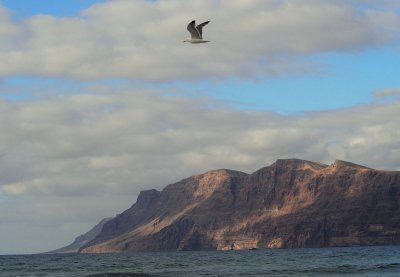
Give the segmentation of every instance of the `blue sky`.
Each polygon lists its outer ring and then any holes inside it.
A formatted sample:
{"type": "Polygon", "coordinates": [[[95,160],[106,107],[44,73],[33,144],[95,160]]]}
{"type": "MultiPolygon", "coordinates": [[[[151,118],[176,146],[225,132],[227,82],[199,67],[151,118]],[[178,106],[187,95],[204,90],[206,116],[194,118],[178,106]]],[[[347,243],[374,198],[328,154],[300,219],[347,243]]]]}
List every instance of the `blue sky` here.
{"type": "MultiPolygon", "coordinates": [[[[238,80],[230,79],[217,82],[212,80],[200,81],[195,84],[196,89],[192,90],[193,82],[175,82],[169,85],[171,92],[176,87],[188,94],[194,93],[222,100],[228,105],[237,109],[262,111],[266,110],[284,114],[332,109],[345,108],[374,101],[373,93],[386,88],[400,87],[400,74],[398,70],[397,49],[390,47],[388,48],[344,55],[332,54],[315,58],[319,63],[329,65],[326,71],[310,76],[299,75],[295,76],[275,76],[257,80],[238,80]]],[[[32,91],[26,88],[33,88],[37,90],[47,88],[51,95],[52,88],[61,86],[63,93],[81,93],[80,87],[96,83],[92,81],[75,81],[67,79],[24,76],[3,78],[2,86],[15,89],[3,95],[7,99],[16,100],[32,99],[32,91]]],[[[119,79],[103,79],[96,82],[106,84],[120,84],[129,83],[129,80],[119,79]]],[[[165,84],[144,84],[140,84],[149,87],[165,87],[165,84]]],[[[62,93],[59,88],[56,93],[62,93]]]]}
{"type": "MultiPolygon", "coordinates": [[[[195,82],[195,90],[193,90],[193,82],[174,82],[170,90],[174,91],[173,87],[178,87],[187,94],[198,94],[226,101],[226,104],[238,109],[262,111],[266,110],[284,114],[332,109],[345,108],[374,101],[373,93],[383,89],[400,87],[400,74],[399,69],[400,51],[397,45],[364,51],[344,54],[339,53],[319,55],[315,57],[309,57],[314,62],[319,63],[322,71],[311,75],[269,76],[255,80],[226,79],[221,81],[209,80],[195,82]]],[[[61,87],[63,92],[58,89],[57,93],[81,92],[80,87],[92,84],[97,81],[75,81],[70,79],[56,78],[48,78],[29,76],[13,76],[2,79],[2,86],[16,89],[17,93],[11,92],[3,95],[9,100],[20,100],[32,98],[32,91],[26,88],[36,88],[36,90],[46,88],[50,91],[56,87],[61,87]]],[[[110,79],[104,78],[96,82],[106,84],[122,84],[132,82],[125,79],[110,79]]],[[[166,84],[155,83],[151,84],[140,83],[144,86],[157,87],[165,87],[166,84]]],[[[78,5],[73,7],[78,9],[78,5]]]]}
{"type": "Polygon", "coordinates": [[[400,170],[400,3],[396,0],[367,1],[263,0],[246,1],[180,0],[147,1],[141,0],[67,0],[0,0],[0,254],[43,252],[63,246],[95,225],[100,219],[118,214],[132,205],[141,189],[159,189],[188,176],[219,168],[229,168],[250,173],[281,158],[298,158],[330,164],[337,158],[379,169],[400,170]],[[189,35],[185,27],[193,19],[211,22],[204,29],[204,35],[211,43],[194,45],[181,42],[189,35]]]}
{"type": "Polygon", "coordinates": [[[106,2],[99,0],[73,0],[63,1],[41,0],[30,1],[18,0],[1,0],[0,4],[12,10],[12,14],[14,19],[18,20],[22,20],[34,15],[40,14],[44,14],[56,16],[73,16],[78,15],[81,10],[90,6],[97,3],[106,2]]]}

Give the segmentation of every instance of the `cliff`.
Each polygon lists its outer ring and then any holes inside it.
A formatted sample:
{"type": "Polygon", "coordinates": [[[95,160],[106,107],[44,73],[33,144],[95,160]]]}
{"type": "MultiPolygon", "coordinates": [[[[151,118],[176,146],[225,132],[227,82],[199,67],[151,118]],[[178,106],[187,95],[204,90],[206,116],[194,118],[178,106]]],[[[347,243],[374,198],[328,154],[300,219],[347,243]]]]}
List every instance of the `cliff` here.
{"type": "Polygon", "coordinates": [[[141,192],[135,204],[130,208],[106,223],[98,235],[79,250],[83,253],[142,251],[250,249],[255,248],[281,248],[400,244],[400,171],[380,171],[343,161],[335,161],[331,166],[297,159],[276,160],[276,162],[251,174],[227,170],[217,170],[194,176],[167,186],[162,191],[152,190],[141,192]]]}

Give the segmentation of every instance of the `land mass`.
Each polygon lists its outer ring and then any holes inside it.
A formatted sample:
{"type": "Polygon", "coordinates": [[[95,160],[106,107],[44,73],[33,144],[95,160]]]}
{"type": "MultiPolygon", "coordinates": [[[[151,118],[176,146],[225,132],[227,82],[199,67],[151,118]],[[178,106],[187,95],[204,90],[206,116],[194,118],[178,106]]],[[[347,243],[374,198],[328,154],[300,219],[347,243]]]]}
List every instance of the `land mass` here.
{"type": "Polygon", "coordinates": [[[202,250],[227,250],[271,248],[322,247],[368,245],[385,245],[400,244],[400,171],[382,171],[339,160],[330,165],[296,159],[280,160],[251,174],[223,169],[196,175],[167,186],[162,191],[152,190],[142,191],[135,204],[103,225],[101,230],[94,239],[86,243],[78,250],[82,253],[95,253],[141,251],[202,250]]]}
{"type": "Polygon", "coordinates": [[[75,253],[79,252],[79,249],[95,238],[101,231],[104,224],[112,218],[105,218],[100,221],[100,222],[87,232],[86,233],[79,236],[70,244],[61,248],[44,253],[45,254],[56,254],[71,253],[75,253]]]}

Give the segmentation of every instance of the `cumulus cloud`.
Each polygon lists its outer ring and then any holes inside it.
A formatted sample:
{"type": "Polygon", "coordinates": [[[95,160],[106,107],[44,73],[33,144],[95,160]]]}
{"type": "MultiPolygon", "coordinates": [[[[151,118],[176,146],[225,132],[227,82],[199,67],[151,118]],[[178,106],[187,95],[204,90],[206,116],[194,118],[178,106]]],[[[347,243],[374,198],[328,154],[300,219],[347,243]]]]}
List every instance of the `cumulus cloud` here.
{"type": "Polygon", "coordinates": [[[185,2],[174,0],[168,1],[115,0],[91,6],[76,17],[58,17],[43,15],[33,16],[21,22],[13,22],[5,9],[0,9],[0,61],[0,75],[25,74],[44,76],[67,76],[80,79],[91,79],[117,77],[144,80],[157,81],[239,76],[243,78],[252,78],[262,75],[273,75],[309,71],[309,64],[298,57],[310,54],[341,51],[356,51],[388,44],[399,38],[400,16],[383,3],[378,7],[370,5],[360,9],[360,1],[324,1],[302,0],[271,1],[259,0],[250,1],[236,0],[200,0],[185,2]],[[212,20],[205,30],[205,36],[213,42],[203,47],[181,43],[187,35],[186,26],[191,19],[212,20]]]}
{"type": "MultiPolygon", "coordinates": [[[[119,185],[125,183],[131,185],[131,172],[135,167],[137,171],[156,168],[163,168],[174,178],[179,178],[185,172],[191,172],[224,166],[247,170],[272,161],[282,155],[302,156],[320,160],[330,160],[335,157],[327,155],[326,146],[341,144],[344,148],[364,144],[370,146],[377,145],[389,137],[396,137],[395,124],[391,119],[397,116],[396,104],[391,104],[336,111],[298,116],[283,116],[270,113],[237,111],[225,108],[207,108],[212,100],[174,97],[162,95],[155,92],[131,89],[125,92],[103,94],[60,96],[26,102],[1,102],[1,126],[4,131],[1,140],[2,180],[7,192],[17,194],[35,191],[43,193],[69,193],[55,188],[49,189],[65,177],[69,180],[83,173],[87,181],[92,180],[90,186],[78,186],[95,188],[103,186],[99,180],[99,175],[104,180],[116,180],[116,176],[128,176],[124,182],[113,182],[119,185]],[[177,164],[184,164],[189,168],[179,172],[173,171],[177,164]],[[379,139],[378,133],[387,130],[387,136],[379,139]],[[41,178],[45,175],[54,177],[46,182],[41,178]],[[171,157],[168,163],[164,164],[167,157],[171,157]],[[160,165],[155,165],[156,161],[162,161],[160,165]],[[234,158],[243,156],[243,160],[234,158]],[[354,133],[350,138],[344,138],[354,133]],[[202,157],[208,157],[208,162],[202,157]],[[246,158],[246,154],[253,158],[246,158]]],[[[394,164],[380,163],[384,160],[371,161],[371,165],[383,164],[390,167],[394,164]]],[[[358,158],[350,151],[345,154],[349,158],[358,158]]],[[[161,185],[165,183],[156,181],[145,184],[161,185]]],[[[82,195],[82,191],[78,191],[75,195],[82,195]]],[[[68,183],[76,183],[75,179],[68,183]]]]}
{"type": "MultiPolygon", "coordinates": [[[[271,163],[277,158],[296,157],[319,161],[328,163],[337,158],[349,160],[370,166],[388,169],[399,169],[399,121],[400,102],[362,106],[356,108],[291,116],[285,116],[264,112],[249,112],[233,110],[219,106],[210,99],[166,96],[159,92],[125,87],[119,92],[48,97],[44,99],[15,102],[0,100],[0,122],[2,133],[0,141],[0,170],[2,194],[10,196],[51,196],[71,198],[90,198],[105,195],[132,195],[137,195],[140,189],[162,187],[189,175],[216,168],[231,168],[250,172],[271,163]]],[[[88,209],[93,203],[88,201],[88,209]]]]}

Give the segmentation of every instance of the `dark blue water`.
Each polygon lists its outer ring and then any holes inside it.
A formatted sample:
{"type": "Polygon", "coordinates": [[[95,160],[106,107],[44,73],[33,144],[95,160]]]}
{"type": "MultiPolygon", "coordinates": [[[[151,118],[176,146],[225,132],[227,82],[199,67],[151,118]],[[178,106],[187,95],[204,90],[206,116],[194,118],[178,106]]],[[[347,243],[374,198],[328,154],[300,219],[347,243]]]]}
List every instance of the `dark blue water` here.
{"type": "Polygon", "coordinates": [[[365,247],[343,248],[308,249],[269,250],[211,252],[206,251],[196,252],[162,252],[115,254],[93,254],[33,255],[20,255],[0,256],[0,276],[95,276],[99,277],[112,276],[260,276],[331,276],[366,276],[371,277],[400,276],[400,246],[392,247],[365,247]]]}

